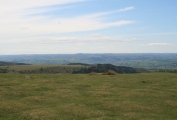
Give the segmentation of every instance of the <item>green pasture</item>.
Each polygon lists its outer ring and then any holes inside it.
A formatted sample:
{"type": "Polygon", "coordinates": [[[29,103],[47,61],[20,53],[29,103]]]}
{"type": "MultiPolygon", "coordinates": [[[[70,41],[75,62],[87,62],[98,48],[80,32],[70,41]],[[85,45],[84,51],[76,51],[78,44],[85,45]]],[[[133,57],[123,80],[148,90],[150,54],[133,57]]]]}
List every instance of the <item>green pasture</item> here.
{"type": "Polygon", "coordinates": [[[91,75],[87,74],[29,74],[31,75],[23,74],[0,74],[0,120],[177,120],[177,74],[167,73],[154,73],[132,74],[121,74],[111,76],[98,74],[91,75]]]}

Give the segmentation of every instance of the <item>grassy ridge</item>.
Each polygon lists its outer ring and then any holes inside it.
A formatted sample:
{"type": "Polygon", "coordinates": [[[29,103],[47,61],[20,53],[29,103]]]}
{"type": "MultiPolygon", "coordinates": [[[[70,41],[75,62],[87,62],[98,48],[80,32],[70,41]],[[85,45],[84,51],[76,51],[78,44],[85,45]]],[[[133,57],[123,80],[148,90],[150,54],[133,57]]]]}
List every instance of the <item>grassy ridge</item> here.
{"type": "Polygon", "coordinates": [[[31,74],[43,74],[48,73],[46,74],[67,73],[74,74],[83,73],[87,74],[88,73],[95,72],[100,73],[104,73],[108,71],[109,70],[113,70],[118,73],[132,73],[143,72],[147,72],[147,70],[143,69],[137,69],[129,67],[121,66],[115,66],[111,64],[105,64],[85,65],[76,64],[74,65],[23,65],[5,66],[0,66],[0,73],[4,73],[5,70],[7,74],[8,73],[14,73],[31,74]]]}
{"type": "Polygon", "coordinates": [[[0,66],[0,70],[1,69],[3,70],[4,68],[7,72],[14,73],[29,73],[27,74],[32,73],[71,73],[75,70],[77,70],[82,68],[85,66],[79,65],[15,65],[13,66],[0,66]]]}
{"type": "Polygon", "coordinates": [[[162,119],[169,120],[173,120],[177,119],[177,74],[163,73],[148,73],[144,74],[132,74],[126,75],[126,74],[111,76],[96,75],[78,74],[47,74],[32,74],[28,77],[24,78],[24,77],[29,75],[15,74],[0,74],[0,120],[50,120],[81,120],[85,119],[92,120],[140,120],[144,119],[147,120],[157,120],[162,119]]]}

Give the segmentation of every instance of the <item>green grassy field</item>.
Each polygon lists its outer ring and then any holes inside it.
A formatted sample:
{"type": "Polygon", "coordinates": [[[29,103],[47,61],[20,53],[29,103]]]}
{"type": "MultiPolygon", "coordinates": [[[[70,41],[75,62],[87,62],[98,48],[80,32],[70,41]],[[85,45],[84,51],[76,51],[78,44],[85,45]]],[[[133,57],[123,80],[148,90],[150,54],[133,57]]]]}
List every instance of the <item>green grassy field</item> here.
{"type": "Polygon", "coordinates": [[[177,74],[163,73],[145,73],[143,74],[123,74],[111,76],[104,75],[98,74],[99,75],[77,74],[32,74],[28,75],[22,74],[0,74],[0,120],[177,120],[177,74]],[[30,78],[28,77],[25,78],[25,76],[30,76],[30,78]]]}

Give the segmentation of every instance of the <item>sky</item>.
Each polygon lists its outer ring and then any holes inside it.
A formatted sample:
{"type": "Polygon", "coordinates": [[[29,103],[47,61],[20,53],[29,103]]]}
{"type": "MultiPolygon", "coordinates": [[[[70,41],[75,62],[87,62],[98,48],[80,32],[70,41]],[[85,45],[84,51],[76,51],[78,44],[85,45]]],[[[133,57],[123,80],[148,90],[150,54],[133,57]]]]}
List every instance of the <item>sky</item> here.
{"type": "Polygon", "coordinates": [[[19,54],[64,54],[87,53],[177,53],[177,0],[0,0],[0,55],[19,54]]]}

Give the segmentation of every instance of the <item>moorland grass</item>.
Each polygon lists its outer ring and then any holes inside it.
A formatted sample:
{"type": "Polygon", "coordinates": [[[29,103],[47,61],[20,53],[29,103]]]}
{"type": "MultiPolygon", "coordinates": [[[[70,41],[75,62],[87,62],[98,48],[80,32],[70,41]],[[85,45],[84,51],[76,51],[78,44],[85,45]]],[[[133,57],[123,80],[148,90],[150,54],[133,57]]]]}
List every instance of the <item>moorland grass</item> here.
{"type": "Polygon", "coordinates": [[[21,74],[0,74],[0,120],[177,120],[177,74],[163,73],[144,73],[142,74],[123,74],[111,76],[98,74],[94,75],[84,74],[34,74],[27,75],[21,74]],[[23,76],[30,76],[30,78],[26,78],[23,76]]]}

